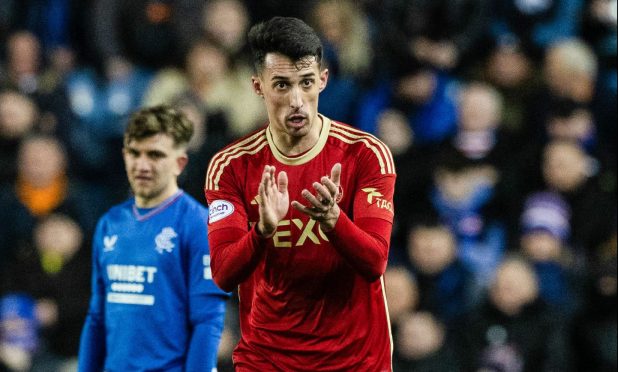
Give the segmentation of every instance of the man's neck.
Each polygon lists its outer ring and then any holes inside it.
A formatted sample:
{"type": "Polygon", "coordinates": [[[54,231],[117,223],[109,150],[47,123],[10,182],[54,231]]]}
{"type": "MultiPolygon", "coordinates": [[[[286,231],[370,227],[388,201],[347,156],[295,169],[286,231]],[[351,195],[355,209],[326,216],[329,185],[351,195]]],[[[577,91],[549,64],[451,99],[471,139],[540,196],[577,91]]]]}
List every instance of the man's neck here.
{"type": "Polygon", "coordinates": [[[175,186],[170,188],[164,192],[153,198],[148,198],[140,197],[136,195],[135,200],[135,205],[139,208],[143,208],[147,209],[150,208],[154,208],[158,206],[168,199],[173,196],[179,191],[179,187],[177,185],[173,185],[175,186]]]}

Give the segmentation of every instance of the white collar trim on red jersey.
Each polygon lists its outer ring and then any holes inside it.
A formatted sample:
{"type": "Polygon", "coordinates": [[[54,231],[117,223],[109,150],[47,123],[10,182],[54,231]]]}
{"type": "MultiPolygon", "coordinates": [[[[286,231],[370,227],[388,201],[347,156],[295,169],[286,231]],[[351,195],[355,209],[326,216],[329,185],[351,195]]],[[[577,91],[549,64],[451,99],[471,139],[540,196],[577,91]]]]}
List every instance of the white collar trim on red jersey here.
{"type": "Polygon", "coordinates": [[[323,115],[319,114],[318,115],[322,120],[323,125],[317,143],[308,151],[302,155],[297,157],[289,157],[280,152],[276,146],[270,130],[266,130],[266,135],[269,146],[275,158],[280,162],[286,165],[301,165],[307,163],[316,157],[324,148],[329,137],[331,125],[331,120],[323,115]]]}

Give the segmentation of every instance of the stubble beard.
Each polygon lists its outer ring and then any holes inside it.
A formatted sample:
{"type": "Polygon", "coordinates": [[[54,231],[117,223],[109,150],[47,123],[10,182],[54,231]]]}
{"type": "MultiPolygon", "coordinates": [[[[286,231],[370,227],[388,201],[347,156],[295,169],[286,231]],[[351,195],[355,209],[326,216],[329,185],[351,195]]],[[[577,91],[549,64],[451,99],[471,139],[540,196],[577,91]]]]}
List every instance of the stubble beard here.
{"type": "Polygon", "coordinates": [[[154,186],[147,186],[147,187],[139,185],[139,181],[133,181],[132,185],[132,191],[135,197],[137,197],[145,201],[153,200],[162,194],[165,188],[162,186],[158,187],[154,186]]]}

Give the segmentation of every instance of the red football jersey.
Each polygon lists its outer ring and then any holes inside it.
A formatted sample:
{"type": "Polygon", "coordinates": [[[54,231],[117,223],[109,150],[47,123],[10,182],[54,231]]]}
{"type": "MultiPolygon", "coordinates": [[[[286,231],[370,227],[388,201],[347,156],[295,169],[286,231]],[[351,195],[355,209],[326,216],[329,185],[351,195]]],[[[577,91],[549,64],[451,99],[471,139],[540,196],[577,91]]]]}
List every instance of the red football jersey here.
{"type": "Polygon", "coordinates": [[[251,366],[257,370],[308,371],[359,371],[382,372],[391,371],[392,342],[382,275],[386,268],[394,211],[392,203],[396,176],[393,159],[387,146],[373,136],[352,127],[321,117],[323,124],[318,142],[311,150],[297,157],[286,157],[276,147],[267,127],[232,144],[214,156],[207,171],[205,191],[210,210],[209,237],[214,281],[228,291],[239,284],[241,340],[234,353],[234,361],[237,366],[251,366]],[[274,165],[277,173],[287,171],[290,199],[308,204],[300,194],[303,189],[314,191],[311,184],[330,174],[335,163],[341,163],[342,167],[339,205],[342,213],[334,229],[327,233],[321,231],[318,223],[290,206],[288,214],[280,223],[274,236],[269,239],[259,237],[254,227],[258,220],[258,188],[265,165],[274,165]]]}

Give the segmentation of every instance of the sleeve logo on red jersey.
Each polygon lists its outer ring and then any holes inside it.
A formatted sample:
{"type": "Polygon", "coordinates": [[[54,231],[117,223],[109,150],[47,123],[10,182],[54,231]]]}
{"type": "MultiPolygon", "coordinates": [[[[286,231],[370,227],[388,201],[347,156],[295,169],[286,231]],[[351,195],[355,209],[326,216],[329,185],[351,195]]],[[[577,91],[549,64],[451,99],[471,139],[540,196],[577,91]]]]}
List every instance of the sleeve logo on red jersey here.
{"type": "Polygon", "coordinates": [[[234,205],[230,202],[223,200],[215,200],[210,204],[209,209],[209,225],[230,216],[234,211],[234,205]]]}
{"type": "Polygon", "coordinates": [[[394,213],[392,202],[389,201],[383,198],[385,196],[380,192],[379,192],[377,188],[364,188],[361,190],[367,194],[367,203],[370,205],[376,205],[378,208],[387,210],[394,213]]]}
{"type": "Polygon", "coordinates": [[[374,197],[379,198],[383,197],[383,194],[379,192],[378,192],[376,188],[365,188],[361,190],[367,193],[367,201],[369,204],[373,204],[373,199],[374,197]]]}

